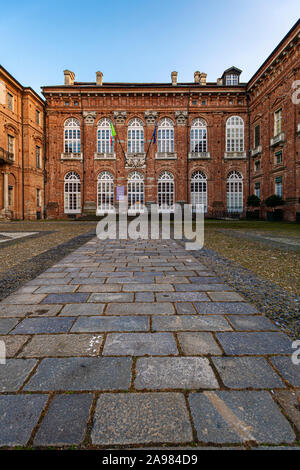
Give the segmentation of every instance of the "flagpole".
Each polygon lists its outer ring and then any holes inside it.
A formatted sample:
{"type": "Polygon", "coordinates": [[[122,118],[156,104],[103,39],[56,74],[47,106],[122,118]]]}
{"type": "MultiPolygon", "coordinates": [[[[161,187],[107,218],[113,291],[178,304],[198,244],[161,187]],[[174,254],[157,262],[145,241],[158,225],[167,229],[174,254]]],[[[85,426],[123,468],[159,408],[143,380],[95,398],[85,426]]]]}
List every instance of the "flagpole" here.
{"type": "Polygon", "coordinates": [[[152,143],[156,127],[158,119],[158,117],[155,123],[154,131],[152,135],[152,137],[148,146],[148,148],[146,152],[145,160],[147,160],[148,152],[149,154],[150,147],[152,143]]]}

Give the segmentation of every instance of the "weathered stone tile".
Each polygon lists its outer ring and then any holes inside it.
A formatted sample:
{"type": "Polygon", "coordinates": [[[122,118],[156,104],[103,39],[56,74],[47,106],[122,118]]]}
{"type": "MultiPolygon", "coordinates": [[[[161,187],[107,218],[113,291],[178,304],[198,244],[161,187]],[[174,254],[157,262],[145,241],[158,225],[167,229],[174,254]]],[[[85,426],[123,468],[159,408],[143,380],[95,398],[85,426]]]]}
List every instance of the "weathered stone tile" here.
{"type": "Polygon", "coordinates": [[[37,294],[41,294],[60,293],[68,293],[75,292],[75,291],[78,287],[78,285],[52,285],[50,286],[46,285],[38,288],[35,293],[37,294]]]}
{"type": "Polygon", "coordinates": [[[70,332],[99,332],[118,331],[122,332],[131,331],[148,331],[150,327],[149,317],[121,316],[122,317],[116,316],[117,317],[109,316],[103,316],[101,317],[80,317],[72,328],[70,332]]]}
{"type": "MultiPolygon", "coordinates": [[[[300,390],[282,390],[274,392],[274,394],[276,399],[280,404],[284,410],[286,414],[297,428],[298,432],[300,432],[300,415],[299,411],[300,407],[300,390]]],[[[299,449],[300,451],[300,446],[299,449]]]]}
{"type": "Polygon", "coordinates": [[[174,337],[171,333],[111,333],[107,335],[103,351],[103,355],[119,355],[117,356],[126,355],[138,356],[147,355],[163,355],[178,354],[176,343],[174,337]]]}
{"type": "Polygon", "coordinates": [[[23,389],[27,391],[70,390],[78,391],[107,390],[123,390],[129,388],[131,379],[131,358],[123,357],[118,358],[110,357],[72,357],[68,358],[49,358],[43,359],[36,372],[23,389]]]}
{"type": "Polygon", "coordinates": [[[16,326],[19,321],[19,319],[11,318],[0,318],[0,334],[3,335],[7,334],[11,330],[16,326]]]}
{"type": "Polygon", "coordinates": [[[19,357],[43,357],[52,356],[56,357],[75,356],[94,356],[98,355],[103,339],[103,335],[94,335],[80,334],[76,335],[72,334],[62,334],[58,335],[35,335],[19,355],[19,357]]]}
{"type": "Polygon", "coordinates": [[[82,442],[85,436],[87,422],[89,418],[89,413],[93,398],[93,394],[73,394],[71,395],[56,395],[50,405],[50,407],[39,428],[34,441],[34,445],[41,446],[51,446],[78,445],[82,442]]]}
{"type": "Polygon", "coordinates": [[[229,315],[238,314],[244,314],[248,315],[252,314],[256,314],[258,313],[257,309],[253,306],[247,303],[239,302],[203,302],[199,303],[195,303],[196,309],[199,314],[231,314],[229,315]]]}
{"type": "Polygon", "coordinates": [[[43,302],[44,303],[49,303],[49,304],[53,303],[55,304],[60,303],[64,304],[65,303],[79,303],[86,302],[89,296],[89,294],[85,293],[66,293],[64,294],[51,294],[47,295],[43,302]]]}
{"type": "Polygon", "coordinates": [[[27,283],[26,286],[37,286],[35,287],[46,285],[44,284],[51,285],[64,285],[69,282],[68,281],[68,280],[64,278],[49,279],[41,278],[35,278],[27,283]]]}
{"type": "Polygon", "coordinates": [[[174,289],[172,285],[168,284],[154,284],[148,283],[150,284],[144,284],[133,283],[129,284],[123,284],[123,292],[145,292],[143,291],[157,292],[174,291],[174,289]]]}
{"type": "Polygon", "coordinates": [[[73,317],[66,318],[58,317],[47,317],[43,318],[26,318],[20,322],[17,326],[10,334],[26,334],[49,333],[60,333],[67,332],[71,327],[74,321],[73,317]]]}
{"type": "MultiPolygon", "coordinates": [[[[45,299],[46,295],[44,294],[36,294],[32,293],[34,294],[25,294],[17,295],[13,294],[4,299],[0,304],[0,311],[2,306],[2,305],[9,304],[15,304],[19,305],[30,304],[38,304],[45,299]]],[[[54,302],[57,303],[59,302],[54,302]]]]}
{"type": "Polygon", "coordinates": [[[40,415],[47,401],[48,397],[47,395],[5,395],[0,397],[0,446],[14,446],[21,445],[25,446],[29,440],[32,432],[38,421],[40,415]]]}
{"type": "Polygon", "coordinates": [[[210,284],[190,283],[188,284],[175,284],[175,290],[180,292],[205,291],[222,291],[227,290],[225,291],[230,291],[233,289],[232,288],[224,284],[210,284]]]}
{"type": "Polygon", "coordinates": [[[33,293],[34,292],[38,289],[38,286],[23,286],[14,292],[14,295],[29,294],[33,293]]]}
{"type": "Polygon", "coordinates": [[[134,300],[134,294],[130,293],[92,293],[90,297],[88,301],[88,302],[92,303],[101,302],[105,303],[112,302],[133,302],[134,300]]]}
{"type": "Polygon", "coordinates": [[[134,303],[111,303],[107,306],[106,311],[106,315],[153,315],[172,315],[175,313],[173,305],[170,303],[163,302],[161,303],[150,303],[136,302],[134,303]]]}
{"type": "Polygon", "coordinates": [[[95,277],[83,278],[76,277],[71,280],[70,285],[94,285],[99,285],[104,284],[105,280],[105,278],[93,278],[95,277]]]}
{"type": "Polygon", "coordinates": [[[190,395],[189,400],[194,423],[199,441],[213,443],[237,443],[251,440],[260,443],[292,443],[295,439],[295,435],[290,425],[267,391],[207,391],[202,393],[194,393],[190,395]]]}
{"type": "Polygon", "coordinates": [[[158,293],[156,294],[156,298],[158,302],[162,302],[166,301],[173,302],[178,302],[182,301],[195,302],[207,301],[210,299],[209,298],[206,293],[200,292],[172,292],[168,293],[158,293]]]}
{"type": "Polygon", "coordinates": [[[0,305],[0,317],[6,317],[4,318],[12,317],[16,317],[20,318],[31,315],[32,316],[53,316],[57,315],[62,308],[62,305],[44,305],[46,304],[40,305],[0,305]]]}
{"type": "Polygon", "coordinates": [[[21,336],[13,335],[8,335],[4,336],[0,336],[0,341],[3,341],[5,345],[6,353],[6,358],[10,358],[15,356],[16,354],[21,348],[28,340],[31,336],[19,335],[21,336]]]}
{"type": "Polygon", "coordinates": [[[60,314],[60,316],[85,316],[100,315],[103,313],[105,304],[101,304],[99,303],[95,304],[83,303],[79,303],[77,304],[68,304],[64,306],[60,314]]]}
{"type": "Polygon", "coordinates": [[[189,282],[187,277],[184,277],[168,275],[169,276],[156,276],[155,279],[156,283],[161,284],[175,284],[173,283],[182,284],[188,284],[189,282]]]}
{"type": "Polygon", "coordinates": [[[292,348],[291,346],[292,342],[290,338],[283,333],[279,332],[246,332],[248,333],[240,332],[233,332],[227,333],[217,333],[217,338],[220,342],[227,355],[243,355],[248,354],[248,355],[271,354],[287,354],[292,352],[292,348]]]}
{"type": "Polygon", "coordinates": [[[80,285],[78,290],[77,291],[77,292],[102,293],[107,293],[120,292],[121,290],[122,285],[120,284],[89,284],[87,285],[80,285]]]}
{"type": "Polygon", "coordinates": [[[138,278],[134,277],[130,278],[119,277],[121,278],[113,277],[114,278],[108,277],[106,283],[109,284],[114,284],[119,283],[124,284],[125,282],[129,284],[129,283],[134,285],[137,284],[143,284],[144,286],[150,283],[154,283],[154,277],[152,276],[148,277],[138,278]]]}
{"type": "Polygon", "coordinates": [[[235,302],[244,301],[243,297],[237,293],[235,292],[208,292],[208,294],[212,301],[221,302],[235,302]]]}
{"type": "Polygon", "coordinates": [[[167,389],[171,388],[176,389],[195,389],[199,388],[212,389],[220,388],[207,358],[193,357],[160,357],[156,358],[152,357],[150,358],[141,358],[137,360],[136,367],[136,372],[135,387],[138,389],[167,389]]]}
{"type": "Polygon", "coordinates": [[[229,316],[228,315],[228,319],[235,329],[239,331],[256,330],[262,330],[277,331],[280,329],[274,325],[269,319],[263,316],[259,316],[237,315],[229,316]]]}
{"type": "Polygon", "coordinates": [[[106,445],[143,444],[157,442],[171,443],[184,442],[189,442],[193,439],[191,426],[188,413],[183,395],[179,393],[161,393],[157,393],[103,394],[99,397],[96,408],[93,428],[91,436],[93,444],[106,445]]]}
{"type": "Polygon", "coordinates": [[[217,369],[225,386],[229,388],[237,389],[246,388],[285,388],[284,384],[268,363],[264,357],[234,357],[232,358],[224,357],[212,358],[213,362],[217,369]]]}
{"type": "Polygon", "coordinates": [[[138,302],[154,302],[155,300],[155,298],[154,293],[150,292],[136,292],[135,297],[135,301],[138,302]]]}
{"type": "MultiPolygon", "coordinates": [[[[60,278],[64,278],[69,274],[66,272],[53,272],[45,271],[45,272],[41,274],[36,278],[39,279],[49,279],[51,278],[56,279],[60,278]]],[[[46,280],[45,282],[47,282],[46,280]]]]}
{"type": "Polygon", "coordinates": [[[152,319],[152,327],[153,331],[231,331],[232,329],[224,317],[215,315],[216,316],[210,316],[184,315],[174,315],[169,317],[156,315],[152,319]]]}
{"type": "MultiPolygon", "coordinates": [[[[290,344],[290,351],[287,351],[291,354],[288,357],[275,357],[271,358],[271,361],[275,367],[279,372],[283,378],[289,382],[292,386],[296,387],[300,387],[300,365],[293,364],[291,355],[295,350],[292,349],[290,344]]],[[[277,353],[280,353],[279,346],[277,353]]]]}
{"type": "Polygon", "coordinates": [[[175,303],[176,310],[179,315],[188,315],[188,314],[192,315],[196,314],[196,311],[192,303],[186,302],[177,302],[179,303],[175,303]]]}
{"type": "Polygon", "coordinates": [[[22,385],[33,369],[37,362],[36,360],[32,359],[7,359],[5,365],[2,364],[0,367],[0,392],[13,392],[18,390],[22,385]]]}
{"type": "MultiPolygon", "coordinates": [[[[133,272],[129,271],[125,271],[121,272],[117,271],[118,272],[113,272],[95,271],[97,272],[93,272],[93,277],[98,278],[103,278],[110,277],[108,278],[118,277],[116,278],[124,277],[125,279],[133,276],[133,272]]],[[[123,267],[122,269],[124,269],[123,267]]]]}
{"type": "Polygon", "coordinates": [[[199,275],[201,276],[191,276],[188,278],[190,282],[194,283],[211,284],[215,284],[222,283],[222,281],[218,278],[214,276],[209,277],[209,276],[205,275],[207,276],[199,275]]]}
{"type": "Polygon", "coordinates": [[[218,355],[223,354],[219,346],[218,346],[211,333],[203,332],[184,332],[177,335],[181,348],[186,355],[196,355],[209,354],[218,355]]]}

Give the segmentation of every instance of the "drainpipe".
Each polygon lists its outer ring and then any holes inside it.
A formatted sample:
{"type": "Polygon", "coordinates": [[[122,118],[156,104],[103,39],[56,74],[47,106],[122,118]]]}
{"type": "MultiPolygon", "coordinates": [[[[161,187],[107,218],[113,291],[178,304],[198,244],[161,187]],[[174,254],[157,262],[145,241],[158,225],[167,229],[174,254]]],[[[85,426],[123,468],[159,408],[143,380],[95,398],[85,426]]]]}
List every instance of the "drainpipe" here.
{"type": "Polygon", "coordinates": [[[250,113],[249,95],[248,92],[246,96],[247,98],[247,103],[248,123],[248,196],[252,195],[251,194],[251,149],[251,132],[250,113]]]}
{"type": "Polygon", "coordinates": [[[46,209],[46,179],[47,175],[46,170],[46,143],[47,137],[46,116],[46,109],[47,103],[46,103],[44,108],[43,121],[43,191],[44,195],[43,202],[43,210],[44,218],[47,218],[46,209]]]}
{"type": "Polygon", "coordinates": [[[24,127],[23,118],[24,120],[23,106],[24,92],[22,89],[21,98],[21,144],[22,150],[21,154],[22,162],[22,220],[25,220],[25,209],[24,182],[24,127]]]}
{"type": "Polygon", "coordinates": [[[187,131],[186,135],[187,155],[187,166],[186,164],[187,172],[186,179],[187,189],[186,188],[187,205],[189,202],[189,157],[188,159],[189,153],[189,115],[190,101],[191,91],[189,88],[188,93],[187,112],[187,131]]]}
{"type": "Polygon", "coordinates": [[[85,156],[84,151],[85,135],[85,131],[83,109],[82,96],[81,89],[80,92],[81,111],[82,119],[82,134],[81,138],[82,148],[81,148],[83,156],[82,161],[82,175],[83,173],[82,182],[82,201],[81,203],[82,207],[82,211],[81,215],[83,215],[83,212],[85,200],[85,156]]]}

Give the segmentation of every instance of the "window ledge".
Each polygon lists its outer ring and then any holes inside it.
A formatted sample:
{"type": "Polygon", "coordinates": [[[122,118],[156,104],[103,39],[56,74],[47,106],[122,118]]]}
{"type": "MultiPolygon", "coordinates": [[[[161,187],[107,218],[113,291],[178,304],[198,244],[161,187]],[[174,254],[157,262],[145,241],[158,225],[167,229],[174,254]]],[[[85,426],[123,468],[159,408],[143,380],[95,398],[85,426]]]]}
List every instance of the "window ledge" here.
{"type": "Polygon", "coordinates": [[[224,155],[224,159],[246,159],[246,152],[225,152],[224,155]]]}
{"type": "Polygon", "coordinates": [[[10,153],[2,148],[0,148],[0,163],[7,164],[13,164],[15,160],[14,158],[14,154],[12,153],[10,153]]]}
{"type": "Polygon", "coordinates": [[[101,153],[95,152],[94,155],[94,160],[115,160],[116,158],[116,154],[114,153],[101,153]]]}
{"type": "Polygon", "coordinates": [[[157,152],[155,155],[155,159],[158,160],[176,160],[177,158],[177,153],[171,152],[157,152]]]}
{"type": "Polygon", "coordinates": [[[83,153],[61,153],[61,160],[69,160],[82,161],[83,159],[83,153]]]}
{"type": "Polygon", "coordinates": [[[251,150],[251,156],[254,157],[262,153],[262,146],[260,145],[255,148],[251,150]]]}
{"type": "Polygon", "coordinates": [[[210,152],[191,152],[188,154],[188,158],[191,159],[210,159],[210,152]]]}
{"type": "Polygon", "coordinates": [[[80,209],[74,210],[65,209],[64,212],[66,214],[81,214],[81,210],[80,209]]]}
{"type": "Polygon", "coordinates": [[[282,132],[281,133],[277,135],[272,138],[271,137],[270,143],[270,147],[273,147],[284,143],[285,141],[285,134],[286,133],[282,132]]]}

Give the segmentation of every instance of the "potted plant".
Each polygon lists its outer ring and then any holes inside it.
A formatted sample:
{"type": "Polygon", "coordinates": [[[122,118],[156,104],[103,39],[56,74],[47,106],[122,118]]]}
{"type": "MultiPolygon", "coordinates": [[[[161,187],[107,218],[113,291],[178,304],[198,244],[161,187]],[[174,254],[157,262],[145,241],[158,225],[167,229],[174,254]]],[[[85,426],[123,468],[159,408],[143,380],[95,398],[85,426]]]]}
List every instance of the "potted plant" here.
{"type": "Polygon", "coordinates": [[[274,194],[270,196],[264,201],[264,203],[268,208],[272,208],[273,210],[267,212],[267,220],[270,221],[277,221],[282,220],[283,215],[283,211],[279,209],[280,210],[275,210],[276,207],[281,206],[285,204],[285,202],[281,196],[274,194]]]}
{"type": "MultiPolygon", "coordinates": [[[[261,201],[259,197],[253,194],[254,195],[249,195],[247,199],[247,207],[252,208],[256,208],[260,207],[261,203],[261,201]]],[[[251,211],[247,211],[246,215],[247,219],[259,219],[259,210],[255,210],[251,211]]]]}

